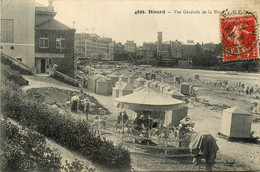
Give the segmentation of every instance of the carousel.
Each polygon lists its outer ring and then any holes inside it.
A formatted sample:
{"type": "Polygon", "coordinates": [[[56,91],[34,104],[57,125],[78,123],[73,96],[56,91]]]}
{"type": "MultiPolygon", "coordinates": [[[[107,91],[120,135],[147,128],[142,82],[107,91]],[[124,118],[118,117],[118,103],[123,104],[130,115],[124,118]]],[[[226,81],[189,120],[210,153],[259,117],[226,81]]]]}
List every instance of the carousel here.
{"type": "MultiPolygon", "coordinates": [[[[190,156],[189,147],[189,140],[192,133],[192,128],[194,123],[190,122],[190,118],[186,117],[180,121],[180,126],[173,126],[167,123],[160,118],[159,119],[154,117],[156,113],[161,115],[163,110],[163,116],[170,112],[183,108],[185,104],[184,102],[173,98],[152,88],[148,85],[133,93],[128,95],[116,98],[117,106],[121,111],[134,113],[134,119],[130,118],[122,121],[124,122],[121,124],[122,144],[132,148],[137,148],[138,153],[154,155],[166,157],[175,157],[190,156]]],[[[178,115],[177,113],[172,115],[178,115]]]]}

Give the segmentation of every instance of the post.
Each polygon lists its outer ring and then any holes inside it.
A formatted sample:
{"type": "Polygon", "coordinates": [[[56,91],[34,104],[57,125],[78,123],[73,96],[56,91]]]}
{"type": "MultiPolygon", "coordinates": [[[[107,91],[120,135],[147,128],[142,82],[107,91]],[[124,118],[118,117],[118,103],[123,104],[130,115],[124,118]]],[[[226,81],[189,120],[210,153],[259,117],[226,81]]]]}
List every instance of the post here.
{"type": "Polygon", "coordinates": [[[165,138],[165,152],[164,156],[166,157],[167,155],[167,151],[168,147],[167,138],[165,138]]]}

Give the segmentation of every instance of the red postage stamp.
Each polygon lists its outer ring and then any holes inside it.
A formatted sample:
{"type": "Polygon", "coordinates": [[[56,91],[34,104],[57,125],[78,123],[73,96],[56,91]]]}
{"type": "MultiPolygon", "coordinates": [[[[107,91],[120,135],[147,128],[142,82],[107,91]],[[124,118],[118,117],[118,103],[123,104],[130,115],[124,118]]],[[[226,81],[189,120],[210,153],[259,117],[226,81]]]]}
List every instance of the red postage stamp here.
{"type": "Polygon", "coordinates": [[[222,45],[223,57],[223,61],[246,60],[253,59],[257,59],[258,57],[257,38],[257,20],[255,16],[251,13],[246,12],[245,15],[235,16],[221,15],[220,20],[221,37],[222,45]]]}

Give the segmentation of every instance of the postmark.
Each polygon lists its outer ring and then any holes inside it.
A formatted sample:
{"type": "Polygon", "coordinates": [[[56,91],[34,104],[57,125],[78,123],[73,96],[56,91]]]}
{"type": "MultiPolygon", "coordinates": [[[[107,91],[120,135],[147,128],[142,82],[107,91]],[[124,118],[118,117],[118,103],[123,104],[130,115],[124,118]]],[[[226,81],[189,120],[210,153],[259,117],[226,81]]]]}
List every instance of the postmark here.
{"type": "Polygon", "coordinates": [[[244,11],[238,14],[239,13],[231,13],[227,11],[223,11],[220,16],[220,23],[221,39],[222,45],[223,61],[245,60],[256,59],[258,58],[258,52],[257,43],[258,39],[257,34],[257,20],[256,16],[252,13],[247,11],[244,11]]]}

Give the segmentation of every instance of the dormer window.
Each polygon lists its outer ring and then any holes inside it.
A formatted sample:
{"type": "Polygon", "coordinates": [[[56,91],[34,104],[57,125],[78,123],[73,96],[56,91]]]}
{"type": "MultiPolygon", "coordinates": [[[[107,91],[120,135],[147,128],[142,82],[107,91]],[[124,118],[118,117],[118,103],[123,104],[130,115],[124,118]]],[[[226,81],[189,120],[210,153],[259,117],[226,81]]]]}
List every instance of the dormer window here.
{"type": "Polygon", "coordinates": [[[65,49],[65,39],[63,35],[59,35],[58,39],[57,37],[56,40],[56,48],[59,49],[65,49]]]}
{"type": "Polygon", "coordinates": [[[47,35],[48,34],[42,34],[39,40],[39,48],[49,48],[49,39],[47,35]]]}

